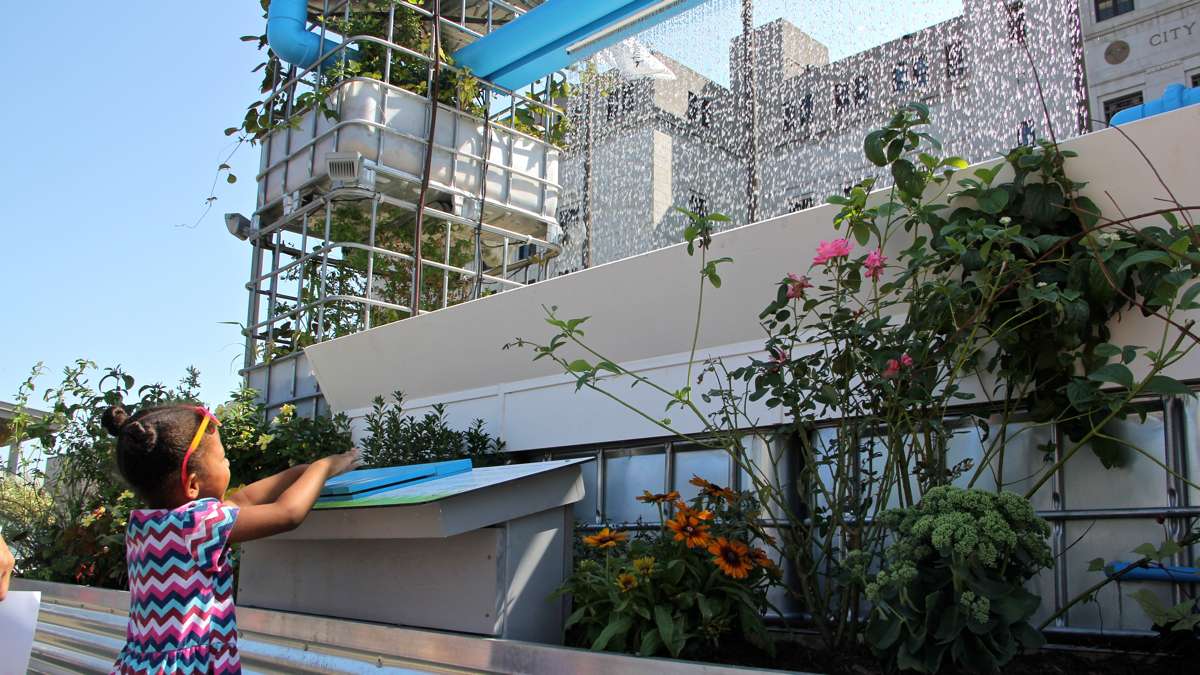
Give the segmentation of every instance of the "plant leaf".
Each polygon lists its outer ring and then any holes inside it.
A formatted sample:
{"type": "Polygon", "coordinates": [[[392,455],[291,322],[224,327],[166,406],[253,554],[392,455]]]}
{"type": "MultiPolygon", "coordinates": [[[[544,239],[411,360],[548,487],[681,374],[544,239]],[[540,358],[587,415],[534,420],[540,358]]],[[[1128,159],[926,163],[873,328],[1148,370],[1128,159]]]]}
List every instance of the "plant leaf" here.
{"type": "Polygon", "coordinates": [[[1143,388],[1143,391],[1168,395],[1187,395],[1192,393],[1190,389],[1184,384],[1173,378],[1165,376],[1152,376],[1143,388]]]}
{"type": "Polygon", "coordinates": [[[676,640],[675,629],[675,623],[670,611],[665,607],[661,605],[657,605],[654,610],[655,624],[664,643],[673,656],[677,657],[682,648],[681,640],[676,640]]]}
{"type": "Polygon", "coordinates": [[[918,175],[914,165],[909,161],[905,159],[898,159],[892,165],[892,173],[898,187],[909,196],[914,199],[919,199],[922,195],[924,187],[924,183],[918,175]]]}
{"type": "Polygon", "coordinates": [[[884,150],[883,143],[884,131],[880,130],[875,130],[868,134],[864,142],[864,151],[867,159],[877,166],[882,167],[887,165],[888,161],[884,150]]]}
{"type": "Polygon", "coordinates": [[[590,648],[595,651],[602,651],[615,636],[627,632],[632,625],[632,621],[630,617],[626,615],[619,615],[608,623],[593,643],[590,648]]]}
{"type": "Polygon", "coordinates": [[[1132,388],[1134,383],[1133,375],[1129,368],[1120,364],[1108,364],[1087,375],[1088,379],[1099,382],[1106,382],[1118,384],[1126,388],[1132,388]]]}
{"type": "Polygon", "coordinates": [[[1141,251],[1126,258],[1117,269],[1117,274],[1121,274],[1130,267],[1137,265],[1141,265],[1153,262],[1170,265],[1172,259],[1170,255],[1162,251],[1141,251]]]}

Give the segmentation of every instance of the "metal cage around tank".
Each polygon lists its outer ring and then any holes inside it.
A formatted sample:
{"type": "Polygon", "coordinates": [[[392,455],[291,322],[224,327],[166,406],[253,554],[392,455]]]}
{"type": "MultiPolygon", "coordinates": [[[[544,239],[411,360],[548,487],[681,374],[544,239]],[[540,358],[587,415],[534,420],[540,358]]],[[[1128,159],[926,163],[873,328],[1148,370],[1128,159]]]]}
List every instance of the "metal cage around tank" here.
{"type": "Polygon", "coordinates": [[[241,232],[252,245],[243,373],[273,413],[283,404],[295,404],[305,416],[324,412],[319,391],[302,351],[304,346],[546,279],[549,261],[557,255],[560,147],[565,116],[555,97],[566,77],[557,72],[516,92],[483,80],[448,62],[444,55],[503,26],[539,3],[501,0],[442,0],[419,5],[397,0],[310,0],[305,28],[318,38],[319,54],[308,67],[280,63],[270,89],[258,103],[264,126],[256,208],[250,225],[241,232]],[[353,32],[364,24],[377,30],[353,32]],[[375,60],[363,66],[368,51],[375,60]]]}

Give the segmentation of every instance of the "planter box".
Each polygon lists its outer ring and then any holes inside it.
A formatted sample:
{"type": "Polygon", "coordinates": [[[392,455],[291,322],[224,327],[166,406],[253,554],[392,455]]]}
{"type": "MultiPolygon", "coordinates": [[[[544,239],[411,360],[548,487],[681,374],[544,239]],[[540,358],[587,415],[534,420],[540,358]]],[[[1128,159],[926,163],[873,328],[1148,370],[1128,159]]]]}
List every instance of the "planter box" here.
{"type": "Polygon", "coordinates": [[[323,499],[298,530],[243,545],[238,605],[549,643],[561,642],[566,600],[549,598],[569,572],[571,563],[572,505],[584,496],[579,459],[476,469],[469,472],[340,501],[323,499]]]}

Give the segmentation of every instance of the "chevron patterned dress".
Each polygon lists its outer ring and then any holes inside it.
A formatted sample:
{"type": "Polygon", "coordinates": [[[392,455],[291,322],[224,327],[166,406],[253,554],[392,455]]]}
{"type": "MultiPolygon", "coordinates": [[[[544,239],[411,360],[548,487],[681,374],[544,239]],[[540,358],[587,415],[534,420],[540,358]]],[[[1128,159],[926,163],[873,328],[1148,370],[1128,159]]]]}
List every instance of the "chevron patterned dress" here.
{"type": "Polygon", "coordinates": [[[229,506],[216,499],[200,499],[174,509],[135,509],[130,516],[126,539],[131,599],[126,643],[111,673],[140,674],[240,673],[233,592],[233,574],[228,559],[229,537],[238,513],[237,507],[229,506]]]}

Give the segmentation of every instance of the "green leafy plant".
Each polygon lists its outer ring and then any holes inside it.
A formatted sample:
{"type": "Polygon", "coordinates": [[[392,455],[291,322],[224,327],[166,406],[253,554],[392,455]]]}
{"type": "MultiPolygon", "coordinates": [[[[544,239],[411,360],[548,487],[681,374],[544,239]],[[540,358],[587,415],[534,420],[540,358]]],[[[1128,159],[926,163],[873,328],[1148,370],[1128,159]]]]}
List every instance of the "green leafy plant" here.
{"type": "Polygon", "coordinates": [[[1173,606],[1168,606],[1152,591],[1148,589],[1141,589],[1130,594],[1131,598],[1135,600],[1151,620],[1155,627],[1161,631],[1194,633],[1200,624],[1200,611],[1197,611],[1197,599],[1189,598],[1173,606]]]}
{"type": "Polygon", "coordinates": [[[0,524],[8,546],[18,562],[16,575],[25,577],[29,561],[38,553],[38,543],[32,534],[50,531],[55,524],[55,511],[52,497],[38,478],[24,471],[16,475],[0,472],[0,524]]]}
{"type": "Polygon", "coordinates": [[[587,554],[557,593],[570,596],[574,609],[566,623],[568,643],[597,650],[625,651],[645,656],[668,654],[675,657],[713,653],[731,639],[741,640],[773,653],[774,646],[761,617],[768,607],[767,590],[780,579],[779,569],[764,550],[754,545],[770,539],[758,524],[760,505],[751,494],[731,491],[698,478],[692,479],[702,492],[688,504],[679,500],[679,493],[652,494],[647,491],[637,500],[658,505],[660,526],[655,531],[630,539],[627,534],[605,528],[583,540],[587,554]]]}
{"type": "Polygon", "coordinates": [[[1027,622],[1039,606],[1040,598],[1024,589],[1023,583],[1053,562],[1045,540],[1050,529],[1024,498],[1009,492],[994,493],[943,486],[930,489],[915,507],[884,513],[883,521],[896,537],[886,550],[886,565],[867,585],[865,595],[873,604],[865,635],[868,644],[890,670],[936,673],[948,663],[971,672],[996,673],[1022,650],[1039,647],[1045,639],[1027,622]]]}
{"type": "MultiPolygon", "coordinates": [[[[180,402],[198,403],[199,373],[192,367],[174,388],[155,382],[138,387],[135,378],[119,367],[101,368],[91,361],[81,359],[64,369],[59,385],[45,390],[43,400],[49,404],[49,415],[37,420],[20,411],[14,425],[18,439],[36,438],[55,468],[51,473],[32,472],[28,478],[0,481],[0,520],[5,526],[5,536],[13,545],[23,577],[124,589],[127,583],[124,536],[130,510],[142,507],[139,501],[123,484],[114,466],[115,441],[99,424],[104,409],[120,401],[133,413],[147,407],[180,402]]],[[[288,407],[269,422],[252,389],[235,391],[230,402],[216,409],[222,423],[221,433],[235,484],[245,484],[292,466],[352,447],[346,417],[299,418],[288,407]]],[[[41,370],[38,366],[18,393],[19,408],[28,401],[41,370]]]]}
{"type": "Polygon", "coordinates": [[[284,470],[294,465],[313,461],[327,455],[347,451],[353,447],[348,418],[343,414],[310,418],[295,415],[295,406],[285,404],[276,416],[268,421],[265,409],[258,400],[258,392],[248,387],[233,392],[229,401],[217,407],[215,414],[222,423],[221,434],[235,484],[246,484],[284,470]]]}
{"type": "Polygon", "coordinates": [[[506,463],[503,441],[486,433],[483,420],[477,419],[465,430],[455,430],[449,426],[444,405],[439,404],[420,418],[405,414],[403,407],[403,392],[395,391],[390,405],[381,397],[375,397],[372,411],[366,415],[365,420],[369,435],[362,443],[364,465],[371,467],[383,467],[470,458],[475,467],[506,463]]]}
{"type": "MultiPolygon", "coordinates": [[[[351,78],[364,78],[384,82],[424,96],[428,94],[430,78],[428,62],[405,51],[430,55],[432,39],[430,21],[417,12],[404,8],[403,4],[425,6],[424,0],[409,0],[405,3],[369,0],[355,3],[345,12],[338,10],[327,17],[318,15],[315,19],[334,35],[349,38],[365,36],[387,40],[401,48],[389,52],[386,46],[370,40],[353,41],[348,49],[329,58],[325,64],[285,91],[278,90],[289,77],[289,67],[268,49],[267,35],[245,35],[240,38],[243,42],[254,43],[265,59],[252,70],[264,73],[259,93],[271,95],[250,104],[240,125],[225,129],[226,135],[238,135],[243,142],[258,143],[276,130],[294,125],[302,114],[313,109],[333,120],[338,116],[331,95],[339,84],[351,78]]],[[[565,142],[567,123],[562,113],[547,113],[546,109],[570,94],[570,83],[555,79],[546,91],[515,101],[508,114],[496,120],[501,124],[562,146],[565,142]]],[[[487,114],[482,83],[465,68],[443,67],[438,77],[438,101],[481,118],[487,114]]],[[[443,50],[438,56],[444,66],[454,66],[454,59],[443,50]]],[[[259,0],[266,18],[268,0],[259,0]]],[[[227,163],[218,170],[228,171],[227,163]]]]}
{"type": "MultiPolygon", "coordinates": [[[[706,291],[719,292],[722,279],[709,255],[713,216],[689,215],[685,251],[699,258],[700,288],[694,331],[678,338],[692,343],[687,380],[678,389],[627,369],[586,339],[583,318],[563,317],[556,306],[547,309],[550,339],[518,338],[507,347],[530,348],[534,359],[550,359],[576,381],[672,435],[700,446],[725,450],[767,509],[785,521],[775,551],[794,565],[796,583],[790,590],[828,649],[858,645],[867,617],[863,595],[871,572],[883,563],[889,530],[879,516],[893,506],[913,508],[932,491],[957,481],[973,486],[984,477],[1004,487],[1005,452],[1017,435],[1053,424],[1066,431],[1067,444],[1029,480],[1028,499],[1084,448],[1092,448],[1108,466],[1120,466],[1122,453],[1137,452],[1162,465],[1153,455],[1111,434],[1111,423],[1138,412],[1133,402],[1149,394],[1182,394],[1189,389],[1165,373],[1199,343],[1191,321],[1176,320],[1178,310],[1196,308],[1200,238],[1178,202],[1149,213],[1107,219],[1066,173],[1070,153],[1049,142],[1015,149],[997,164],[969,170],[963,158],[941,156],[941,143],[926,131],[931,119],[926,105],[914,102],[900,109],[863,143],[867,159],[892,175],[892,187],[878,192],[873,178],[828,201],[840,207],[832,226],[844,236],[819,244],[807,273],[783,270],[773,298],[758,317],[767,335],[762,356],[736,368],[711,359],[692,377],[706,291]],[[1162,335],[1151,347],[1113,343],[1109,325],[1120,313],[1135,309],[1161,323],[1162,335]],[[616,391],[619,385],[643,386],[661,396],[667,417],[628,402],[616,391]],[[950,442],[965,431],[979,439],[979,460],[948,461],[950,442]],[[777,454],[762,462],[746,451],[752,441],[760,447],[792,447],[794,475],[780,465],[777,454]],[[779,429],[763,430],[754,403],[787,420],[779,429]],[[967,407],[981,390],[990,398],[981,414],[967,407]],[[673,415],[685,415],[699,433],[682,433],[673,415]],[[796,501],[781,476],[800,485],[802,498],[796,501]]],[[[1007,643],[988,653],[994,659],[1008,651],[1007,643]]]]}

